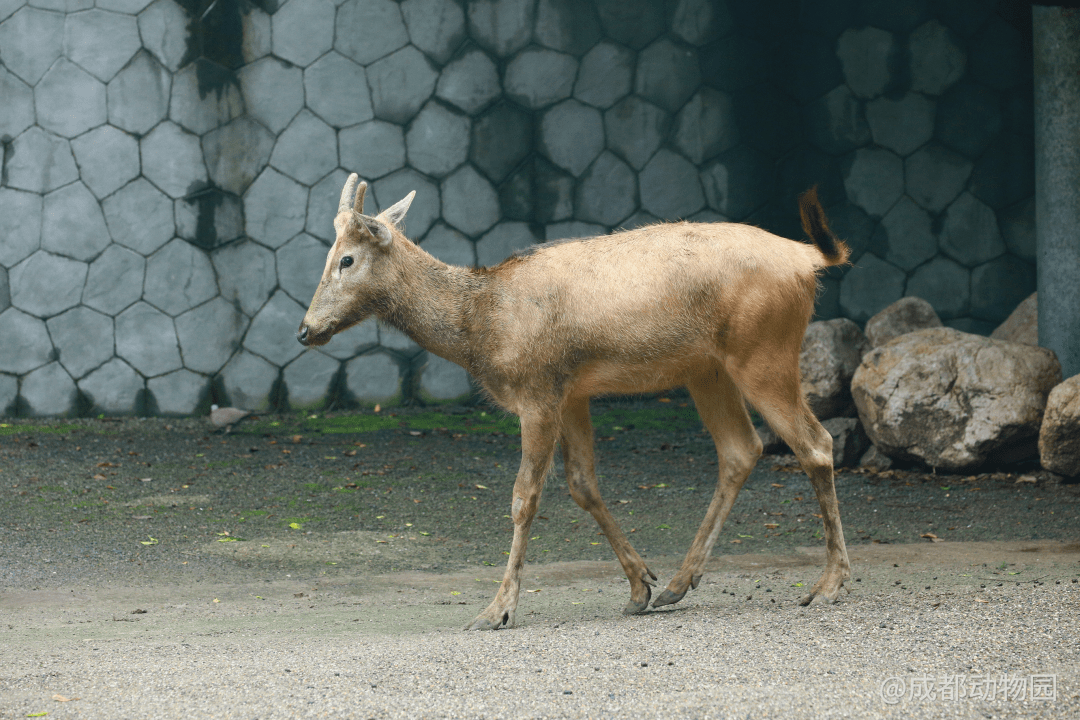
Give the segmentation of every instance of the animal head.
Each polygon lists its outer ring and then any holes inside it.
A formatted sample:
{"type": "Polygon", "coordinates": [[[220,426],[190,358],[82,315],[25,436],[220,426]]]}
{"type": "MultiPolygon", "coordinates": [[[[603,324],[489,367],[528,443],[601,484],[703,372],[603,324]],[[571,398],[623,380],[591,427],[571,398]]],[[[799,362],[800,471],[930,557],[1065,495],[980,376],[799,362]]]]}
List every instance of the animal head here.
{"type": "Polygon", "coordinates": [[[416,192],[412,192],[403,199],[373,218],[362,213],[368,183],[359,181],[357,174],[350,174],[341,193],[338,211],[334,221],[336,239],[328,254],[322,278],[297,334],[298,341],[305,346],[326,344],[333,335],[361,322],[378,310],[401,280],[392,260],[394,244],[405,240],[400,228],[416,192]]]}

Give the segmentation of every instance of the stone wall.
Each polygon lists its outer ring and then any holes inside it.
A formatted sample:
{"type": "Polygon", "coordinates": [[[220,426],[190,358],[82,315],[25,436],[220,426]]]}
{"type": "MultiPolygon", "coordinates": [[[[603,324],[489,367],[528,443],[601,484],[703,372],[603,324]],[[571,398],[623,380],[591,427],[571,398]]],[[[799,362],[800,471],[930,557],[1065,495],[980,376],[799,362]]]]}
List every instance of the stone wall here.
{"type": "Polygon", "coordinates": [[[860,322],[902,295],[924,296],[951,326],[986,332],[1034,289],[1030,25],[1026,5],[965,0],[766,2],[755,0],[287,0],[0,0],[0,135],[4,147],[0,197],[0,414],[193,413],[213,402],[251,408],[309,409],[405,399],[448,400],[470,392],[464,371],[426,353],[398,332],[368,322],[308,352],[293,339],[333,238],[332,214],[347,172],[358,172],[373,185],[368,207],[385,207],[416,189],[406,232],[431,253],[451,263],[490,265],[529,243],[678,218],[748,221],[798,238],[795,195],[817,182],[835,228],[854,247],[854,265],[825,278],[819,317],[846,316],[860,322]]]}

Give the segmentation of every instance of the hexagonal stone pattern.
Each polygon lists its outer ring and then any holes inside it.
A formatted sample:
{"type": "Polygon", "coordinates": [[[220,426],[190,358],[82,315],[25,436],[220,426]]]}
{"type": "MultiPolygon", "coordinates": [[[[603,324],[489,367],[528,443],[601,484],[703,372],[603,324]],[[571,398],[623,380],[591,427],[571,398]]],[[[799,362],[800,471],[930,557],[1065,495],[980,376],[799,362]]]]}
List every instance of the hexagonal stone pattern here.
{"type": "Polygon", "coordinates": [[[522,48],[529,41],[535,15],[535,0],[478,0],[468,5],[468,27],[472,38],[482,46],[498,55],[506,56],[522,48]]]}
{"type": "Polygon", "coordinates": [[[33,91],[24,82],[4,68],[0,66],[0,96],[5,98],[5,112],[0,115],[0,135],[5,135],[11,137],[17,136],[34,123],[34,114],[33,91]]]}
{"type": "Polygon", "coordinates": [[[38,127],[31,127],[14,140],[7,154],[6,168],[7,186],[39,193],[45,193],[67,184],[78,178],[78,171],[68,141],[47,132],[38,127]]]}
{"type": "Polygon", "coordinates": [[[473,242],[456,230],[440,222],[435,225],[424,237],[421,246],[424,250],[437,259],[448,264],[458,266],[476,266],[476,253],[473,242]]]}
{"type": "Polygon", "coordinates": [[[378,328],[376,318],[371,317],[357,325],[334,336],[328,344],[320,348],[321,352],[341,360],[346,360],[366,351],[370,350],[378,344],[378,328]]]}
{"type": "Polygon", "coordinates": [[[679,45],[666,38],[661,38],[646,48],[639,54],[635,79],[635,90],[637,94],[672,113],[677,112],[696,90],[701,80],[696,52],[691,48],[679,45]]]}
{"type": "Polygon", "coordinates": [[[937,253],[937,239],[932,229],[932,219],[929,214],[908,197],[904,195],[882,219],[879,229],[880,239],[875,238],[875,247],[884,248],[885,260],[906,271],[911,271],[937,253]]]}
{"type": "Polygon", "coordinates": [[[216,298],[178,316],[175,321],[181,355],[186,368],[200,372],[215,373],[223,366],[240,346],[240,341],[248,324],[247,319],[231,303],[220,297],[216,298]]]}
{"type": "Polygon", "coordinates": [[[270,392],[279,374],[279,369],[262,358],[242,350],[234,356],[221,371],[221,375],[226,395],[231,406],[253,411],[260,411],[268,409],[270,405],[270,392]]]}
{"type": "Polygon", "coordinates": [[[993,211],[968,192],[964,192],[949,207],[945,214],[940,237],[940,247],[942,251],[960,263],[968,267],[973,267],[993,259],[1005,252],[1005,246],[993,211]]]}
{"type": "Polygon", "coordinates": [[[400,395],[400,371],[396,360],[383,353],[372,353],[355,358],[346,364],[346,387],[356,401],[363,403],[384,403],[392,401],[400,395]]]}
{"type": "Polygon", "coordinates": [[[735,221],[740,221],[765,203],[774,190],[775,182],[775,173],[772,162],[767,156],[744,145],[739,145],[720,156],[701,171],[700,176],[706,200],[712,209],[735,221]]]}
{"type": "Polygon", "coordinates": [[[573,92],[576,99],[599,108],[608,108],[620,99],[630,93],[634,62],[634,54],[623,46],[601,41],[582,57],[573,92]]]}
{"type": "Polygon", "coordinates": [[[170,100],[172,76],[151,54],[144,51],[140,53],[107,84],[108,121],[114,125],[131,133],[144,134],[166,117],[170,100]]]}
{"type": "Polygon", "coordinates": [[[238,75],[248,114],[266,127],[273,133],[280,133],[303,107],[305,103],[303,73],[301,69],[283,62],[277,58],[267,57],[245,66],[238,71],[238,75]]]}
{"type": "Polygon", "coordinates": [[[410,165],[424,173],[437,177],[447,174],[466,160],[469,146],[470,122],[469,117],[454,112],[435,102],[429,102],[414,119],[406,136],[407,157],[410,165]]]}
{"type": "Polygon", "coordinates": [[[538,241],[526,222],[502,222],[483,235],[477,244],[478,266],[493,266],[504,260],[516,251],[527,249],[538,241]]]}
{"type": "Polygon", "coordinates": [[[872,98],[883,93],[892,79],[889,66],[891,57],[897,50],[893,35],[888,31],[869,26],[858,29],[851,28],[844,31],[837,42],[837,51],[848,86],[858,98],[872,98]]]}
{"type": "Polygon", "coordinates": [[[247,240],[225,246],[213,253],[212,260],[218,279],[221,296],[230,303],[238,304],[241,310],[248,316],[253,316],[265,303],[277,285],[277,277],[274,253],[258,244],[247,240]]]}
{"type": "Polygon", "coordinates": [[[1024,137],[1010,133],[1002,133],[984,152],[976,162],[972,172],[969,188],[972,194],[995,209],[1000,209],[1031,196],[1035,191],[1033,145],[1030,137],[1024,137]]]}
{"type": "Polygon", "coordinates": [[[334,51],[323,56],[304,71],[304,84],[307,106],[330,125],[340,128],[368,120],[374,117],[364,69],[351,60],[334,51]]]}
{"type": "Polygon", "coordinates": [[[935,111],[935,103],[922,94],[911,92],[896,100],[883,96],[866,104],[866,116],[874,141],[878,144],[892,150],[902,156],[906,156],[927,142],[933,134],[935,111]]]}
{"type": "Polygon", "coordinates": [[[434,91],[438,75],[424,55],[414,47],[408,46],[367,67],[367,75],[370,88],[373,110],[376,117],[395,123],[406,123],[418,112],[434,91]]]}
{"type": "Polygon", "coordinates": [[[604,113],[604,128],[606,132],[607,147],[621,156],[633,167],[638,170],[642,169],[659,147],[667,135],[671,120],[670,116],[658,107],[636,96],[632,96],[621,101],[604,113]]]}
{"type": "Polygon", "coordinates": [[[889,210],[903,192],[904,186],[903,161],[893,153],[881,148],[863,148],[856,151],[845,174],[844,185],[849,199],[872,216],[882,216],[889,210]]]}
{"type": "Polygon", "coordinates": [[[577,221],[548,224],[545,229],[545,238],[548,242],[560,240],[591,237],[606,234],[607,230],[604,226],[577,221]]]}
{"type": "Polygon", "coordinates": [[[302,306],[309,304],[320,281],[327,259],[328,247],[322,242],[307,234],[301,234],[291,240],[276,251],[276,264],[279,269],[279,286],[302,306]]]}
{"type": "Polygon", "coordinates": [[[604,124],[600,112],[573,99],[563,102],[547,111],[541,119],[539,136],[541,149],[554,164],[565,169],[575,176],[580,176],[604,148],[604,124]]]}
{"type": "Polygon", "coordinates": [[[270,15],[257,6],[249,5],[241,18],[243,38],[241,44],[241,49],[244,62],[250,63],[269,55],[272,51],[272,20],[270,15]]]}
{"type": "Polygon", "coordinates": [[[405,197],[412,191],[416,191],[416,195],[410,207],[404,223],[404,230],[409,238],[421,238],[440,216],[440,189],[414,170],[407,168],[385,177],[372,184],[369,196],[379,208],[388,208],[405,197]]]}
{"type": "Polygon", "coordinates": [[[100,205],[86,187],[81,183],[73,183],[45,196],[43,207],[42,236],[42,248],[60,254],[80,260],[88,260],[96,256],[109,245],[110,239],[100,205]]]}
{"type": "Polygon", "coordinates": [[[935,137],[946,146],[972,159],[977,159],[1001,129],[1003,121],[1000,95],[992,90],[976,83],[962,81],[951,88],[939,99],[935,130],[935,137]]]}
{"type": "Polygon", "coordinates": [[[136,139],[113,126],[103,125],[73,140],[71,144],[82,180],[98,198],[104,198],[136,177],[140,171],[139,145],[136,139]]]}
{"type": "Polygon", "coordinates": [[[423,369],[420,381],[420,390],[423,396],[435,401],[449,401],[467,398],[472,395],[473,390],[468,373],[458,365],[435,355],[429,354],[423,369]]]}
{"type": "Polygon", "coordinates": [[[337,138],[335,131],[307,109],[301,111],[278,137],[270,158],[270,165],[286,175],[308,186],[324,176],[338,165],[337,138]]]}
{"type": "Polygon", "coordinates": [[[28,408],[26,415],[33,417],[64,416],[73,409],[77,392],[75,383],[59,363],[53,362],[26,375],[22,380],[20,394],[28,408]]]}
{"type": "Polygon", "coordinates": [[[0,25],[0,44],[3,48],[4,66],[29,85],[36,85],[56,59],[62,54],[64,15],[28,7],[23,7],[0,25]]]}
{"type": "Polygon", "coordinates": [[[46,324],[60,362],[71,375],[77,379],[109,360],[114,354],[113,318],[83,307],[76,307],[48,320],[46,324]]]}
{"type": "Polygon", "coordinates": [[[589,168],[582,177],[577,189],[576,198],[576,216],[583,220],[610,226],[618,225],[620,221],[625,219],[636,209],[637,185],[637,176],[629,166],[609,151],[604,151],[589,168]]]}
{"type": "Polygon", "coordinates": [[[499,206],[497,194],[492,186],[472,166],[466,165],[445,179],[441,184],[442,214],[444,220],[467,235],[478,236],[494,225],[499,220],[499,206]]]}
{"type": "Polygon", "coordinates": [[[136,301],[142,296],[145,267],[145,259],[140,255],[118,245],[112,245],[90,264],[85,286],[82,293],[82,304],[113,316],[136,301]]]}
{"type": "Polygon", "coordinates": [[[1029,262],[1034,262],[1036,258],[1035,213],[1035,198],[1030,198],[998,213],[999,226],[1004,240],[1009,251],[1018,257],[1029,262]]]}
{"type": "Polygon", "coordinates": [[[167,314],[175,316],[214,297],[218,289],[213,267],[207,255],[186,242],[176,239],[167,244],[151,256],[147,261],[144,299],[167,314]]]}
{"type": "Polygon", "coordinates": [[[399,6],[412,43],[439,63],[446,63],[466,35],[464,11],[454,0],[403,0],[399,6]]]}
{"type": "Polygon", "coordinates": [[[259,174],[268,162],[276,139],[265,127],[246,115],[206,134],[201,141],[205,160],[210,178],[217,187],[240,196],[259,174]]]}
{"type": "Polygon", "coordinates": [[[296,341],[295,334],[307,310],[279,289],[255,316],[252,321],[243,343],[244,348],[265,358],[276,365],[283,366],[300,354],[304,348],[296,341]]]}
{"type": "Polygon", "coordinates": [[[149,51],[166,67],[174,73],[178,70],[187,50],[186,43],[188,17],[181,7],[173,0],[156,0],[138,15],[138,26],[143,45],[149,51]]]}
{"type": "Polygon", "coordinates": [[[739,138],[738,129],[731,98],[726,94],[711,88],[705,87],[695,94],[676,117],[673,138],[675,144],[682,154],[694,163],[699,164],[735,146],[739,138]]]}
{"type": "Polygon", "coordinates": [[[845,316],[861,324],[875,314],[903,296],[905,275],[901,270],[870,253],[866,253],[844,276],[840,282],[840,308],[845,316]]]}
{"type": "Polygon", "coordinates": [[[97,9],[67,15],[65,20],[64,33],[64,54],[73,61],[102,81],[107,82],[126,64],[142,45],[139,35],[136,17],[97,9]]]}
{"type": "Polygon", "coordinates": [[[145,389],[145,380],[121,359],[114,358],[78,382],[79,388],[91,403],[93,412],[113,415],[122,414],[133,414],[137,413],[136,402],[140,391],[145,389]]]}
{"type": "Polygon", "coordinates": [[[167,416],[183,416],[193,414],[207,396],[209,383],[206,377],[183,369],[147,381],[147,388],[152,395],[158,412],[167,416]]]}
{"type": "Polygon", "coordinates": [[[529,153],[532,145],[532,117],[512,103],[501,103],[483,115],[473,120],[469,159],[494,182],[501,182],[514,170],[529,153]]]}
{"type": "MultiPolygon", "coordinates": [[[[338,139],[341,165],[350,171],[358,173],[360,177],[369,180],[376,179],[404,167],[406,154],[404,135],[399,125],[377,120],[373,120],[340,131],[338,139]]],[[[334,207],[336,211],[336,197],[334,207]]]]}
{"type": "Polygon", "coordinates": [[[192,183],[206,182],[208,178],[198,137],[185,131],[173,122],[163,122],[140,140],[143,175],[156,186],[172,198],[182,197],[188,193],[192,183]]]}
{"type": "Polygon", "coordinates": [[[923,207],[933,212],[939,212],[945,209],[963,190],[972,171],[972,163],[961,156],[936,143],[930,143],[905,159],[905,186],[907,194],[923,207]]]}
{"type": "Polygon", "coordinates": [[[305,212],[307,201],[307,189],[293,180],[271,168],[266,168],[244,194],[245,228],[248,236],[273,248],[278,247],[301,231],[305,224],[305,212]]]}
{"type": "Polygon", "coordinates": [[[530,48],[517,55],[507,66],[504,77],[504,90],[508,97],[528,108],[536,109],[549,105],[569,97],[572,93],[578,67],[578,61],[570,55],[542,48],[530,48]]]}
{"type": "MultiPolygon", "coordinates": [[[[336,10],[331,0],[289,0],[272,15],[272,45],[274,54],[285,60],[301,67],[305,67],[329,50],[334,45],[335,15],[336,10]]],[[[377,39],[379,33],[373,33],[377,39]]]]}
{"type": "Polygon", "coordinates": [[[601,39],[602,33],[598,17],[590,4],[571,0],[539,0],[536,9],[535,37],[539,43],[552,49],[575,55],[580,55],[590,49],[601,39]]]}
{"type": "Polygon", "coordinates": [[[173,202],[145,179],[138,178],[103,201],[102,208],[109,232],[113,240],[144,255],[149,255],[174,236],[175,229],[173,202]]]}
{"type": "Polygon", "coordinates": [[[18,378],[8,375],[0,375],[0,417],[5,416],[14,416],[16,399],[18,394],[18,378]]]}
{"type": "Polygon", "coordinates": [[[634,49],[641,49],[663,32],[667,26],[664,6],[649,0],[597,0],[596,6],[605,34],[617,41],[634,49]]]}
{"type": "Polygon", "coordinates": [[[22,374],[41,366],[50,361],[54,349],[44,322],[15,308],[9,308],[0,314],[0,333],[4,337],[20,338],[18,343],[7,342],[0,344],[0,371],[17,374],[22,374]]]}
{"type": "Polygon", "coordinates": [[[657,217],[669,220],[682,219],[696,212],[704,207],[706,201],[704,196],[696,167],[683,157],[666,149],[661,149],[640,173],[639,181],[642,207],[657,217]]]}
{"type": "Polygon", "coordinates": [[[931,20],[918,28],[910,35],[909,42],[911,85],[913,90],[933,95],[939,95],[962,77],[966,69],[966,55],[949,29],[936,20],[931,20]]]}
{"type": "Polygon", "coordinates": [[[0,313],[10,307],[10,286],[7,268],[0,266],[0,313]]]}
{"type": "Polygon", "coordinates": [[[420,347],[411,338],[401,331],[394,327],[383,323],[380,327],[380,343],[384,349],[388,349],[396,352],[396,354],[410,359],[421,351],[420,347]]]}
{"type": "Polygon", "coordinates": [[[822,151],[832,154],[842,154],[867,144],[871,138],[871,132],[865,117],[864,106],[852,93],[846,85],[840,85],[812,103],[807,111],[807,139],[822,151]]]}
{"type": "Polygon", "coordinates": [[[320,409],[325,406],[331,385],[340,368],[341,362],[320,352],[312,350],[304,353],[285,368],[283,372],[283,378],[287,391],[289,408],[296,410],[309,410],[320,409]]]}
{"type": "Polygon", "coordinates": [[[1036,290],[1036,276],[1034,266],[1007,254],[973,269],[971,273],[971,315],[978,319],[998,323],[1004,321],[1020,302],[1036,290]]]}
{"type": "Polygon", "coordinates": [[[348,0],[341,4],[337,12],[335,49],[362,65],[367,65],[405,46],[410,41],[398,4],[390,0],[348,0]]]}
{"type": "Polygon", "coordinates": [[[306,232],[330,245],[336,238],[336,230],[333,225],[333,221],[336,216],[340,194],[348,176],[344,170],[337,168],[313,186],[309,194],[307,209],[307,221],[305,227],[306,232]]]}
{"type": "Polygon", "coordinates": [[[679,0],[672,14],[672,31],[685,41],[694,45],[699,45],[727,34],[731,30],[732,18],[726,2],[711,0],[679,0]]]}
{"type": "Polygon", "coordinates": [[[40,195],[0,187],[0,237],[5,238],[0,244],[0,265],[9,267],[13,266],[37,250],[40,246],[42,218],[42,200],[40,195]]]}
{"type": "Polygon", "coordinates": [[[147,378],[159,375],[181,368],[182,363],[173,320],[163,313],[144,302],[138,302],[115,317],[116,353],[147,378]]]}
{"type": "Polygon", "coordinates": [[[969,286],[970,272],[965,268],[944,256],[938,256],[915,270],[907,281],[906,295],[922,298],[931,304],[940,317],[947,320],[963,316],[969,312],[970,296],[969,286]]]}
{"type": "Polygon", "coordinates": [[[211,250],[244,234],[242,203],[237,196],[214,189],[207,189],[175,202],[176,234],[202,250],[211,250]]]}
{"type": "Polygon", "coordinates": [[[227,123],[243,114],[245,110],[240,88],[234,83],[232,73],[219,65],[202,57],[183,67],[173,78],[170,105],[170,118],[187,130],[200,135],[227,123]],[[207,85],[215,86],[208,92],[207,85]]]}
{"type": "Polygon", "coordinates": [[[475,48],[449,63],[443,70],[436,85],[436,96],[470,114],[474,114],[498,96],[501,90],[498,71],[495,65],[483,51],[475,48]]]}

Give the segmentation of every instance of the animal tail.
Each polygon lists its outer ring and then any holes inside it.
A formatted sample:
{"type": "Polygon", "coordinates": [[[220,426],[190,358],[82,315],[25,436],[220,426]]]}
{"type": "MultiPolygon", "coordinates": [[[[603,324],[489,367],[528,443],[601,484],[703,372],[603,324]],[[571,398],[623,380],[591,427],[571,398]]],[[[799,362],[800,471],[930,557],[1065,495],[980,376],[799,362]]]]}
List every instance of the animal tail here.
{"type": "Polygon", "coordinates": [[[811,239],[825,259],[825,266],[843,265],[847,262],[851,251],[846,244],[838,238],[829,228],[824,210],[818,198],[816,184],[801,195],[798,200],[802,226],[804,231],[811,239]]]}

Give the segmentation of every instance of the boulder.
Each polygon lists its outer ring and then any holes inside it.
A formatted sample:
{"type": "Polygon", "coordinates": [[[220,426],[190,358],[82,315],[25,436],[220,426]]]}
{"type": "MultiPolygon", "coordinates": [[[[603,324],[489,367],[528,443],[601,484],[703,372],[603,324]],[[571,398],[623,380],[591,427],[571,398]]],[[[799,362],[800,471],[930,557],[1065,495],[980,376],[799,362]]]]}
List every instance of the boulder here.
{"type": "Polygon", "coordinates": [[[1038,345],[1038,330],[1037,293],[1032,293],[1029,297],[1022,301],[1003,323],[992,332],[990,338],[1015,342],[1031,345],[1038,345]]]}
{"type": "MultiPolygon", "coordinates": [[[[833,418],[822,422],[823,426],[833,438],[833,468],[855,467],[871,443],[858,418],[833,418]]],[[[792,452],[787,444],[767,425],[763,425],[755,429],[764,446],[763,452],[767,454],[788,454],[792,452]]]]}
{"type": "Polygon", "coordinates": [[[1046,469],[1059,474],[1071,477],[1080,476],[1080,374],[1066,380],[1052,389],[1049,395],[1042,424],[1040,430],[1038,443],[1041,464],[1046,469]]]}
{"type": "Polygon", "coordinates": [[[890,469],[893,464],[892,459],[883,453],[875,445],[870,445],[869,449],[865,451],[859,462],[859,467],[876,471],[882,471],[890,469]]]}
{"type": "Polygon", "coordinates": [[[870,349],[870,344],[854,322],[845,318],[814,322],[808,326],[803,340],[800,355],[800,371],[803,390],[814,413],[821,420],[837,417],[855,417],[856,411],[850,392],[850,382],[863,357],[870,349]]]}
{"type": "Polygon", "coordinates": [[[942,322],[931,304],[919,297],[905,297],[891,304],[869,319],[865,328],[865,334],[871,346],[877,348],[897,337],[920,329],[942,327],[942,322]]]}
{"type": "Polygon", "coordinates": [[[908,333],[868,352],[852,379],[852,392],[862,423],[875,447],[894,459],[913,460],[950,471],[967,471],[991,462],[1014,462],[1033,456],[1048,393],[1061,379],[1060,365],[1054,353],[1046,349],[995,340],[946,328],[931,328],[908,333]]]}

